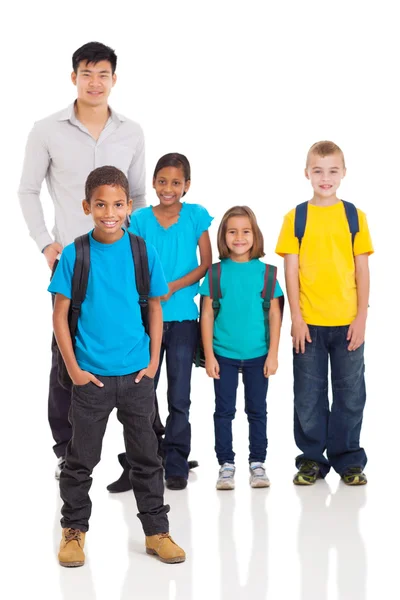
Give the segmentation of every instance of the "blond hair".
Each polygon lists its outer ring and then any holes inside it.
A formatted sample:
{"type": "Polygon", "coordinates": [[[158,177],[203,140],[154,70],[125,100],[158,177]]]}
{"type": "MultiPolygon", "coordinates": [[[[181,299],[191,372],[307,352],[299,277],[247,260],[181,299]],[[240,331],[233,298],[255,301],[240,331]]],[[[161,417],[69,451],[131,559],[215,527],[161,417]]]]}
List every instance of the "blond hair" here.
{"type": "Polygon", "coordinates": [[[230,255],[230,251],[226,243],[227,224],[230,217],[246,217],[249,219],[253,235],[253,245],[250,252],[250,259],[265,257],[264,248],[264,242],[262,233],[258,225],[254,212],[247,206],[235,206],[226,211],[219,226],[217,237],[217,244],[220,259],[228,258],[230,255]]]}
{"type": "Polygon", "coordinates": [[[345,168],[345,161],[343,152],[340,147],[331,141],[319,141],[321,142],[314,143],[309,150],[307,155],[306,166],[307,169],[311,155],[316,155],[322,157],[329,156],[336,153],[340,155],[342,159],[343,163],[343,167],[345,168]]]}

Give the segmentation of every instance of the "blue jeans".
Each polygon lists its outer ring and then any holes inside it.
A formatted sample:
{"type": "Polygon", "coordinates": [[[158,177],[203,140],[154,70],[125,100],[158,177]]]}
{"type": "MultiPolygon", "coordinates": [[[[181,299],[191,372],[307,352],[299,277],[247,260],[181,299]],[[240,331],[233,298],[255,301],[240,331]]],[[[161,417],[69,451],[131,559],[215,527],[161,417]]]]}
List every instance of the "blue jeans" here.
{"type": "Polygon", "coordinates": [[[190,400],[190,387],[193,358],[198,338],[198,322],[193,320],[180,321],[164,322],[159,367],[155,377],[155,387],[157,388],[164,356],[166,354],[166,363],[168,390],[167,389],[168,413],[165,428],[165,435],[162,445],[162,451],[165,457],[165,478],[177,476],[188,478],[188,464],[187,460],[190,453],[191,439],[191,428],[189,420],[190,400]]]}
{"type": "Polygon", "coordinates": [[[324,478],[332,466],[337,473],[342,474],[350,467],[364,467],[367,461],[364,449],[360,448],[359,441],[366,396],[364,373],[364,344],[354,351],[349,351],[347,338],[348,326],[327,327],[308,325],[312,342],[306,342],[305,354],[293,352],[294,380],[294,434],[296,443],[302,454],[296,458],[296,467],[305,459],[316,461],[320,466],[320,473],[324,478]],[[332,405],[330,411],[328,397],[328,362],[329,358],[331,367],[332,405]],[[326,449],[327,458],[323,455],[326,449]]]}
{"type": "Polygon", "coordinates": [[[239,369],[242,369],[245,397],[245,411],[248,417],[249,429],[249,462],[257,461],[264,462],[266,457],[267,445],[267,415],[266,400],[268,385],[268,379],[264,377],[263,368],[267,356],[246,360],[232,359],[216,356],[220,369],[220,379],[214,379],[215,397],[214,427],[215,431],[215,449],[218,461],[221,466],[224,462],[234,463],[234,455],[232,441],[232,422],[235,416],[239,369]]]}

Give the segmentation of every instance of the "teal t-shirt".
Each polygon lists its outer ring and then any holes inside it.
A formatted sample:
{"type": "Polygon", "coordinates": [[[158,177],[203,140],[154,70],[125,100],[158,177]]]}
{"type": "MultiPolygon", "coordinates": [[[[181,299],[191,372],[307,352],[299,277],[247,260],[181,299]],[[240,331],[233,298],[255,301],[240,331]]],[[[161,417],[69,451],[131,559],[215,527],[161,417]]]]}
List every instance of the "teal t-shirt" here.
{"type": "MultiPolygon", "coordinates": [[[[197,256],[198,241],[203,232],[207,231],[213,219],[205,208],[198,204],[190,204],[183,202],[178,221],[166,229],[158,222],[151,207],[142,208],[133,213],[129,229],[134,233],[142,237],[156,248],[168,283],[179,279],[194,270],[199,264],[197,256]]],[[[198,309],[194,299],[200,289],[197,282],[189,286],[181,289],[172,295],[167,302],[162,302],[163,318],[164,322],[191,320],[196,320],[198,316],[198,309]]]]}
{"type": "MultiPolygon", "coordinates": [[[[261,296],[264,286],[265,264],[258,259],[254,259],[243,263],[233,261],[229,259],[222,259],[221,264],[221,289],[220,310],[214,325],[213,347],[216,354],[227,358],[245,360],[260,357],[268,353],[265,336],[264,314],[262,306],[263,300],[261,296]]],[[[200,287],[200,295],[210,296],[208,274],[200,287]]],[[[284,295],[280,285],[276,282],[274,298],[284,295]]]]}
{"type": "MultiPolygon", "coordinates": [[[[135,279],[134,265],[129,237],[126,231],[121,239],[111,244],[104,244],[97,241],[92,237],[93,230],[89,236],[90,246],[90,267],[86,297],[82,304],[75,341],[75,355],[80,368],[95,374],[107,376],[117,376],[126,375],[147,367],[150,358],[149,339],[143,325],[135,279]]],[[[72,294],[72,280],[76,255],[74,243],[64,247],[61,258],[48,289],[53,295],[58,293],[70,298],[72,294]]],[[[147,244],[147,249],[150,277],[150,297],[157,297],[167,293],[168,289],[157,252],[151,245],[147,244]]]]}

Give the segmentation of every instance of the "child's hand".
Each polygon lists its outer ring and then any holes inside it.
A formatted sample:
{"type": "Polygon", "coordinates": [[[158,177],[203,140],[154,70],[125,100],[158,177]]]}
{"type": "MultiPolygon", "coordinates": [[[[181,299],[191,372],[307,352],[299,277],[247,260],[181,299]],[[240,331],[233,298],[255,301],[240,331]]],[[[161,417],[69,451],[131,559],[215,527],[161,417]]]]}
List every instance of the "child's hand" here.
{"type": "Polygon", "coordinates": [[[145,374],[149,379],[154,379],[157,372],[158,366],[159,365],[151,362],[150,362],[147,368],[143,369],[137,373],[137,375],[135,379],[135,383],[139,383],[145,374]]]}
{"type": "Polygon", "coordinates": [[[73,377],[71,375],[71,379],[74,385],[82,386],[90,382],[92,382],[99,387],[103,387],[105,385],[101,381],[96,378],[92,373],[80,369],[73,377]]]}
{"type": "Polygon", "coordinates": [[[163,296],[160,297],[160,301],[165,302],[169,300],[172,295],[175,291],[173,284],[173,282],[169,282],[168,284],[169,292],[163,296]]]}
{"type": "Polygon", "coordinates": [[[366,321],[366,317],[357,316],[351,324],[350,324],[347,335],[347,340],[350,341],[348,348],[349,351],[353,351],[358,349],[364,341],[365,337],[366,321]]]}
{"type": "Polygon", "coordinates": [[[215,379],[220,379],[220,375],[219,374],[220,370],[218,362],[215,357],[216,356],[214,356],[210,358],[206,358],[205,365],[206,371],[208,376],[215,379]]]}
{"type": "Polygon", "coordinates": [[[278,360],[276,355],[269,353],[265,361],[264,366],[263,373],[264,371],[264,375],[267,379],[270,376],[275,374],[278,368],[278,360]]]}
{"type": "Polygon", "coordinates": [[[309,329],[307,325],[304,320],[300,317],[292,321],[292,326],[291,331],[293,347],[298,354],[300,350],[303,354],[305,351],[305,341],[311,343],[312,341],[310,336],[309,329]]]}

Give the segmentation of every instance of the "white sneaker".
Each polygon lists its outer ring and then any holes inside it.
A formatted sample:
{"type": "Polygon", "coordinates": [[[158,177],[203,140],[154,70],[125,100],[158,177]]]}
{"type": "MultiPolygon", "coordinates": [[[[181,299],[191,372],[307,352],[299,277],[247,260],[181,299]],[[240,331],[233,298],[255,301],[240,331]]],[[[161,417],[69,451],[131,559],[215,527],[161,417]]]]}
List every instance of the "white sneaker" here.
{"type": "Polygon", "coordinates": [[[59,480],[60,478],[61,471],[64,467],[65,461],[65,457],[60,457],[58,460],[55,472],[55,476],[56,480],[59,480]]]}
{"type": "Polygon", "coordinates": [[[215,487],[219,490],[233,490],[235,487],[234,475],[235,473],[235,468],[234,464],[230,463],[224,463],[219,470],[219,474],[218,479],[215,487]]]}
{"type": "Polygon", "coordinates": [[[266,474],[264,466],[261,462],[250,462],[250,484],[252,488],[262,488],[270,486],[270,482],[266,474]]]}

